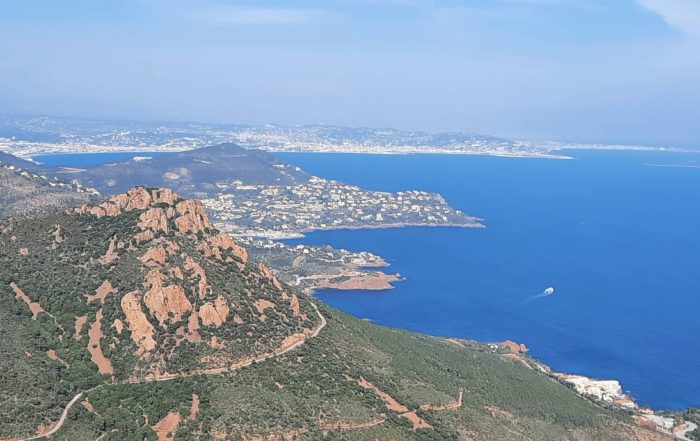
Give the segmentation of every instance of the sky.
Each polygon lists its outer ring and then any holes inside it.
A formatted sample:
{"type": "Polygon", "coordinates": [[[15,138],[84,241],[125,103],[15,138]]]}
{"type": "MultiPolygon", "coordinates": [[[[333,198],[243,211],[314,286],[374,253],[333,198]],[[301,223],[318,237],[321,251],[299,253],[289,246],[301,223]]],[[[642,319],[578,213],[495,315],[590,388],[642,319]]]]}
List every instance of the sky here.
{"type": "Polygon", "coordinates": [[[244,123],[310,124],[317,123],[435,131],[464,131],[521,139],[613,143],[700,148],[700,0],[305,0],[300,1],[148,0],[5,0],[0,3],[0,112],[126,119],[244,123]]]}

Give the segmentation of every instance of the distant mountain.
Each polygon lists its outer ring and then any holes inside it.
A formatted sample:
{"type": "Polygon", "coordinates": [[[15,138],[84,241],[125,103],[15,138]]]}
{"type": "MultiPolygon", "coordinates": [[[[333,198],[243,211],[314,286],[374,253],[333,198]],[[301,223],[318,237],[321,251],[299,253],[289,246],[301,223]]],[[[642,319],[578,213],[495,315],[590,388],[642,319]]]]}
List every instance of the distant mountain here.
{"type": "Polygon", "coordinates": [[[111,194],[123,192],[136,185],[143,185],[153,187],[169,187],[186,196],[203,198],[216,196],[218,187],[217,183],[239,180],[247,184],[270,185],[289,185],[308,182],[309,176],[296,167],[282,162],[270,154],[257,150],[247,150],[233,144],[228,143],[181,152],[167,153],[157,156],[81,169],[75,168],[64,168],[56,172],[67,179],[77,180],[87,187],[93,187],[104,193],[111,194]]]}
{"type": "Polygon", "coordinates": [[[437,338],[381,327],[350,317],[324,305],[278,281],[266,266],[250,264],[244,249],[211,226],[200,202],[182,198],[170,190],[138,187],[100,203],[26,218],[13,218],[0,223],[0,439],[30,439],[33,435],[65,440],[318,440],[322,439],[381,440],[660,440],[666,438],[638,425],[623,411],[606,409],[582,397],[549,376],[545,367],[523,354],[518,344],[483,345],[468,341],[437,338]]]}

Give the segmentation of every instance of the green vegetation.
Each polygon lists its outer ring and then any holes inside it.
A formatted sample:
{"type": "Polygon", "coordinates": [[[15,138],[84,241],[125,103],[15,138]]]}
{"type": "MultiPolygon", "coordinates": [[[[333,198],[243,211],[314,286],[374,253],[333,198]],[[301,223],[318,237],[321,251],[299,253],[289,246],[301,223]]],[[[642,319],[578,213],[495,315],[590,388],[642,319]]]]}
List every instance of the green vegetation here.
{"type": "Polygon", "coordinates": [[[110,433],[107,439],[155,439],[150,426],[170,412],[178,412],[184,417],[189,416],[193,393],[200,397],[200,410],[195,421],[186,420],[175,439],[187,439],[201,430],[205,434],[226,434],[227,439],[240,439],[245,436],[296,433],[299,439],[350,439],[457,440],[469,435],[478,440],[510,440],[522,437],[541,440],[589,439],[616,440],[629,439],[618,428],[625,417],[599,408],[545,376],[479,347],[467,348],[439,339],[369,324],[322,305],[321,310],[329,323],[318,336],[289,354],[222,375],[196,376],[165,382],[103,387],[86,395],[100,417],[78,406],[70,415],[70,421],[60,433],[60,438],[76,435],[110,433]],[[374,394],[345,377],[363,377],[413,411],[425,403],[447,403],[456,399],[459,388],[464,390],[464,403],[459,409],[417,412],[433,429],[412,430],[407,420],[391,410],[374,394]],[[348,430],[323,430],[323,425],[340,422],[360,424],[385,414],[386,422],[369,428],[348,430]]]}
{"type": "MultiPolygon", "coordinates": [[[[177,214],[168,215],[168,230],[142,242],[134,238],[144,230],[141,218],[145,209],[134,209],[113,217],[60,213],[0,223],[0,438],[31,435],[41,423],[47,426],[58,420],[65,405],[80,391],[86,394],[72,407],[55,440],[154,440],[158,436],[153,426],[168,420],[177,440],[286,436],[291,439],[494,440],[530,439],[545,440],[634,440],[625,428],[632,424],[627,415],[597,406],[551,378],[485,346],[474,343],[466,344],[377,326],[319,304],[327,324],[315,338],[309,334],[321,324],[310,298],[271,278],[265,270],[243,261],[232,248],[221,248],[221,259],[206,252],[203,245],[214,246],[214,231],[205,226],[196,233],[177,232],[177,214]],[[145,300],[149,272],[163,273],[163,286],[180,287],[190,305],[178,318],[178,309],[169,307],[163,324],[145,300]],[[122,302],[127,293],[133,293],[154,331],[155,348],[140,353],[122,302]],[[113,367],[113,373],[100,373],[88,350],[88,330],[102,311],[98,348],[113,367]],[[205,325],[201,317],[204,306],[222,296],[231,311],[221,325],[205,325]],[[262,360],[266,354],[286,348],[292,334],[307,336],[304,344],[282,355],[262,360]],[[142,256],[158,247],[171,250],[163,262],[150,262],[142,256]],[[114,288],[103,300],[86,301],[107,279],[114,288]],[[15,283],[29,300],[42,308],[34,319],[29,307],[13,289],[15,283]],[[195,310],[200,312],[197,340],[188,324],[195,310]],[[243,359],[261,359],[247,367],[225,369],[243,359]],[[75,331],[80,316],[87,321],[77,335],[75,331]],[[432,409],[428,406],[451,405],[449,409],[432,409]],[[414,429],[412,421],[430,427],[414,429]],[[161,377],[165,372],[176,375],[172,379],[161,377]],[[461,390],[464,402],[456,404],[461,390]],[[120,333],[118,320],[126,326],[120,333]]],[[[168,211],[169,204],[150,206],[168,211]]]]}
{"type": "Polygon", "coordinates": [[[23,161],[6,154],[0,154],[0,218],[45,212],[69,205],[76,205],[90,201],[92,196],[87,193],[78,191],[74,185],[47,178],[37,173],[15,168],[11,169],[9,164],[3,161],[8,161],[16,160],[23,165],[23,161]]]}
{"type": "Polygon", "coordinates": [[[688,421],[692,422],[698,425],[699,427],[690,432],[686,434],[687,438],[694,440],[700,441],[700,409],[691,408],[683,415],[684,419],[688,421]]]}

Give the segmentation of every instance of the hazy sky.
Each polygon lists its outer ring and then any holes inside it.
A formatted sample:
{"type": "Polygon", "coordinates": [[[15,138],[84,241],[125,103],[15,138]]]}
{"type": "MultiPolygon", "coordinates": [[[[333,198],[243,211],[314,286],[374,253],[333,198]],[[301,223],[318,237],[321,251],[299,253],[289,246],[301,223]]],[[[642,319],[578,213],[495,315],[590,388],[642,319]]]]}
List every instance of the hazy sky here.
{"type": "Polygon", "coordinates": [[[0,4],[0,111],[141,119],[290,124],[320,123],[431,130],[458,130],[520,138],[572,140],[700,147],[700,0],[343,0],[293,1],[155,0],[3,0],[0,4]]]}

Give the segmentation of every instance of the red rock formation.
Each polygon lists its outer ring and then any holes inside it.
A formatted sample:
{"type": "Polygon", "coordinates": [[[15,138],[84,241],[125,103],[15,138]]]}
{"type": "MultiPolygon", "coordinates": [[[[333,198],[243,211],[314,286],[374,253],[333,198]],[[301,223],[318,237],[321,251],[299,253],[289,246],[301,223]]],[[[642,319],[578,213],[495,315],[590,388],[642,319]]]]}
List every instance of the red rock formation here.
{"type": "Polygon", "coordinates": [[[200,200],[185,200],[176,204],[176,210],[179,216],[175,220],[175,224],[178,231],[182,233],[196,233],[204,230],[210,228],[209,219],[200,200]]]}
{"type": "Polygon", "coordinates": [[[186,296],[183,288],[178,285],[172,285],[164,286],[164,282],[165,276],[157,269],[153,269],[147,275],[144,284],[148,290],[144,296],[144,301],[152,316],[156,317],[162,327],[168,319],[172,323],[176,323],[182,320],[183,314],[192,310],[192,305],[186,296]]]}
{"type": "Polygon", "coordinates": [[[265,299],[260,299],[255,301],[254,306],[262,316],[264,313],[265,309],[272,308],[273,310],[276,306],[274,303],[265,299]]]}
{"type": "Polygon", "coordinates": [[[166,260],[166,250],[161,246],[156,246],[148,249],[146,253],[138,259],[147,266],[154,266],[158,264],[165,264],[166,260]]]}
{"type": "Polygon", "coordinates": [[[139,217],[139,226],[144,230],[150,230],[154,232],[163,231],[166,235],[169,231],[168,218],[165,211],[161,208],[150,208],[144,212],[139,217]]]}
{"type": "Polygon", "coordinates": [[[198,279],[198,295],[200,299],[204,299],[211,290],[211,288],[208,283],[206,273],[204,269],[189,256],[187,256],[185,260],[184,268],[192,272],[194,277],[198,279]]]}
{"type": "Polygon", "coordinates": [[[525,344],[519,344],[515,342],[510,340],[507,340],[503,342],[498,345],[502,347],[508,349],[510,353],[515,354],[519,354],[528,352],[528,349],[525,344]]]}
{"type": "Polygon", "coordinates": [[[140,302],[134,293],[132,292],[122,297],[121,304],[122,309],[126,316],[126,319],[130,329],[132,339],[139,347],[136,355],[143,355],[155,349],[156,343],[153,337],[154,333],[154,328],[148,320],[145,314],[142,310],[140,302]]]}
{"type": "Polygon", "coordinates": [[[210,239],[211,244],[215,247],[226,250],[231,249],[237,257],[238,257],[244,262],[248,262],[248,255],[247,250],[243,247],[235,243],[230,236],[226,233],[221,233],[214,236],[210,239]]]}
{"type": "Polygon", "coordinates": [[[226,300],[220,294],[212,305],[211,301],[206,303],[199,309],[199,316],[201,319],[203,324],[207,326],[214,326],[218,328],[226,321],[230,311],[226,300]]]}
{"type": "Polygon", "coordinates": [[[261,273],[273,283],[275,287],[281,290],[282,288],[281,284],[275,276],[271,269],[262,263],[259,264],[259,269],[261,273]]]}
{"type": "Polygon", "coordinates": [[[112,238],[108,246],[108,249],[104,255],[97,260],[103,265],[107,265],[117,260],[118,256],[116,252],[116,239],[112,238]]]}
{"type": "Polygon", "coordinates": [[[303,320],[307,320],[307,316],[301,312],[299,300],[295,294],[292,294],[290,302],[291,308],[292,306],[293,315],[302,319],[303,320]]]}

